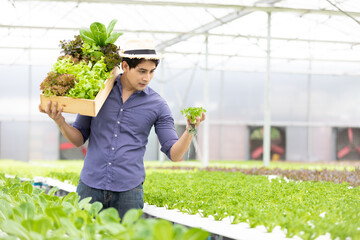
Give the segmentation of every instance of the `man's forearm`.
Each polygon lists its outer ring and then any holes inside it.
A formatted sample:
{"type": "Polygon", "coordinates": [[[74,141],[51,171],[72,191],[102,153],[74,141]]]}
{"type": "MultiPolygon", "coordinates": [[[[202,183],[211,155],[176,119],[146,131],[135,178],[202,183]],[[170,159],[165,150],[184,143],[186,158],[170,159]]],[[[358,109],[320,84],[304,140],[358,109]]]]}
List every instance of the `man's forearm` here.
{"type": "Polygon", "coordinates": [[[77,147],[80,147],[84,142],[83,136],[79,130],[66,123],[65,119],[62,115],[62,106],[59,111],[58,108],[58,103],[56,102],[55,101],[52,105],[52,101],[48,101],[48,102],[44,110],[42,108],[40,103],[39,106],[39,110],[40,112],[48,114],[48,115],[58,126],[61,132],[65,138],[77,147]]]}
{"type": "Polygon", "coordinates": [[[58,122],[56,122],[61,132],[65,138],[77,147],[80,147],[84,142],[83,137],[80,131],[67,123],[66,123],[65,120],[58,122]]]}
{"type": "Polygon", "coordinates": [[[188,150],[192,140],[193,136],[193,134],[189,133],[188,129],[187,127],[185,131],[179,139],[172,147],[170,151],[171,159],[173,161],[180,161],[182,160],[184,155],[187,151],[188,150]]]}

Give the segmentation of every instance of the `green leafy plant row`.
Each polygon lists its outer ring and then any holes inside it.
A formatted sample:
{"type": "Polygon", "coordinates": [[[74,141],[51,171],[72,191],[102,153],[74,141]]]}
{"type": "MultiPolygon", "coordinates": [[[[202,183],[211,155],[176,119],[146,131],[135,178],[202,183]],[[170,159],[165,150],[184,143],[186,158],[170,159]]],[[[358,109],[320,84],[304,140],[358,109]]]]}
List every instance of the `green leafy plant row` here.
{"type": "Polygon", "coordinates": [[[342,169],[344,170],[328,169],[317,170],[303,169],[285,169],[275,168],[271,169],[263,167],[243,168],[218,166],[208,167],[180,166],[164,166],[157,165],[153,166],[148,166],[147,169],[158,169],[181,170],[201,170],[208,171],[237,172],[241,172],[248,175],[275,175],[283,177],[294,180],[311,181],[323,181],[327,182],[340,183],[347,182],[351,186],[355,187],[360,185],[360,168],[356,167],[352,170],[342,169]]]}
{"type": "Polygon", "coordinates": [[[70,239],[74,240],[79,239],[111,239],[128,240],[132,239],[137,240],[166,240],[170,239],[183,240],[193,239],[194,240],[203,240],[208,238],[208,233],[200,229],[194,228],[188,229],[180,225],[172,225],[169,221],[158,219],[145,219],[141,218],[142,211],[134,209],[128,211],[125,215],[121,223],[118,213],[115,208],[110,208],[100,211],[102,207],[101,203],[97,202],[90,204],[90,197],[79,201],[79,196],[75,193],[70,193],[62,198],[54,195],[56,188],[51,189],[47,195],[42,189],[33,187],[32,182],[21,182],[19,178],[6,178],[4,174],[0,174],[0,229],[2,233],[0,239],[40,240],[45,239],[53,240],[70,239]]]}
{"type": "Polygon", "coordinates": [[[148,170],[144,188],[145,192],[145,201],[150,204],[171,209],[178,209],[189,214],[199,214],[204,217],[212,216],[216,221],[229,217],[234,224],[246,221],[252,228],[263,224],[269,233],[278,225],[286,232],[287,237],[299,236],[303,239],[315,239],[320,236],[329,233],[332,239],[360,239],[360,187],[353,188],[346,183],[342,184],[337,184],[329,182],[297,181],[287,181],[279,179],[270,180],[265,176],[252,176],[237,172],[180,171],[154,171],[148,170]]]}
{"type": "Polygon", "coordinates": [[[46,161],[32,162],[28,162],[9,160],[0,160],[0,173],[7,174],[13,176],[19,176],[22,178],[34,179],[36,177],[47,177],[56,179],[60,181],[69,183],[75,186],[78,184],[79,180],[80,173],[83,165],[83,161],[46,161]]]}
{"type": "MultiPolygon", "coordinates": [[[[289,237],[297,235],[304,239],[314,239],[323,234],[329,233],[332,239],[360,239],[360,187],[353,187],[346,183],[338,184],[330,182],[319,181],[317,172],[324,172],[325,175],[338,174],[340,180],[345,173],[356,175],[359,171],[338,171],[326,169],[322,171],[314,170],[299,170],[298,176],[304,176],[309,175],[308,181],[286,181],[282,178],[270,180],[265,176],[256,176],[247,174],[280,174],[279,169],[271,169],[278,172],[272,172],[268,169],[261,168],[257,169],[253,168],[243,169],[246,174],[229,168],[223,169],[212,169],[208,171],[182,167],[183,170],[155,169],[147,169],[147,175],[144,187],[144,196],[147,203],[170,209],[175,209],[192,214],[198,213],[205,217],[211,216],[217,220],[221,220],[229,217],[233,223],[246,222],[252,227],[264,225],[270,233],[277,226],[281,227],[289,237]]],[[[57,163],[49,164],[43,167],[39,166],[33,166],[23,163],[13,163],[6,167],[0,163],[1,169],[10,174],[21,173],[31,178],[31,174],[41,175],[42,171],[48,177],[56,178],[62,181],[69,180],[75,185],[78,181],[81,164],[64,162],[62,167],[57,163]],[[74,172],[68,172],[64,169],[74,170],[74,172]]]]}

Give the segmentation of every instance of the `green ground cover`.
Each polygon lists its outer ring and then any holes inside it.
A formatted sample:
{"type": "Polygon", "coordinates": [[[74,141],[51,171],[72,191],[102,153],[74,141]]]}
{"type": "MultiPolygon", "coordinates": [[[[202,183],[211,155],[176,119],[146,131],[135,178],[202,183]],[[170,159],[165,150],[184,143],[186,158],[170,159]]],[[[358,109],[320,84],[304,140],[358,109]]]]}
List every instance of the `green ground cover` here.
{"type": "MultiPolygon", "coordinates": [[[[70,170],[74,172],[80,172],[83,165],[83,160],[70,160],[48,161],[33,161],[27,162],[2,159],[0,162],[0,169],[15,170],[19,166],[27,166],[29,165],[36,166],[38,170],[34,169],[36,172],[42,173],[42,169],[57,169],[66,171],[70,170]]],[[[360,166],[360,162],[330,162],[310,163],[288,162],[278,161],[280,162],[271,162],[268,168],[271,169],[277,168],[284,169],[299,169],[322,170],[322,169],[347,170],[351,171],[360,166]]],[[[208,165],[210,167],[239,168],[259,168],[263,167],[263,162],[259,161],[241,161],[220,160],[216,161],[210,161],[208,165]]],[[[203,164],[197,160],[188,160],[180,162],[172,162],[167,160],[163,162],[157,161],[144,161],[145,167],[193,167],[203,168],[203,164]]]]}
{"type": "Polygon", "coordinates": [[[160,219],[146,219],[140,218],[142,211],[137,209],[128,210],[121,222],[118,213],[115,208],[110,208],[100,211],[102,207],[101,203],[97,202],[90,204],[90,197],[79,201],[80,197],[75,193],[70,193],[63,197],[59,197],[54,194],[57,189],[53,188],[46,194],[44,189],[34,188],[32,181],[23,181],[19,178],[6,178],[4,174],[0,174],[0,239],[9,240],[52,240],[71,239],[108,240],[112,239],[125,240],[133,239],[138,240],[206,240],[209,234],[203,230],[194,228],[189,229],[183,226],[177,224],[173,225],[168,221],[160,219]]]}
{"type": "Polygon", "coordinates": [[[145,201],[156,206],[163,206],[169,209],[176,209],[191,214],[199,214],[205,217],[212,216],[216,221],[229,217],[232,223],[248,222],[252,228],[262,224],[270,233],[277,225],[283,229],[288,237],[298,236],[304,239],[315,239],[320,236],[329,233],[332,239],[360,239],[360,187],[352,188],[348,183],[338,184],[330,182],[296,181],[289,181],[279,178],[270,179],[266,176],[246,175],[240,172],[214,172],[193,170],[189,171],[157,170],[148,170],[147,175],[145,201]]]}
{"type": "MultiPolygon", "coordinates": [[[[326,233],[331,235],[332,239],[360,239],[360,187],[352,187],[347,181],[340,184],[329,181],[310,180],[306,181],[295,181],[278,177],[269,180],[268,176],[246,174],[232,170],[239,168],[252,171],[254,169],[262,171],[271,170],[263,168],[261,162],[210,162],[211,166],[215,169],[226,169],[231,171],[204,170],[200,162],[192,161],[186,161],[179,163],[166,162],[162,163],[157,162],[145,162],[147,176],[144,185],[144,193],[145,202],[159,206],[164,206],[170,209],[175,208],[190,214],[199,214],[205,217],[210,216],[217,220],[228,218],[234,223],[247,222],[252,228],[263,224],[270,233],[275,226],[280,226],[289,237],[297,235],[304,239],[314,239],[326,233]]],[[[8,161],[0,161],[0,172],[28,177],[39,176],[52,177],[62,181],[69,180],[73,185],[77,184],[83,161],[33,162],[29,163],[8,161]]],[[[305,175],[315,172],[320,172],[340,174],[346,173],[359,178],[359,171],[356,165],[312,164],[295,164],[279,162],[271,165],[275,168],[280,168],[305,175]],[[315,167],[319,170],[304,170],[303,167],[315,167]]]]}
{"type": "MultiPolygon", "coordinates": [[[[360,162],[323,162],[315,163],[297,162],[293,162],[279,161],[277,162],[271,162],[269,167],[266,168],[272,169],[276,168],[285,169],[299,169],[320,170],[324,169],[349,170],[354,170],[356,166],[360,166],[360,162]]],[[[241,161],[219,160],[217,161],[210,161],[207,167],[215,167],[238,168],[260,168],[264,166],[263,161],[248,160],[250,161],[241,161]]],[[[166,161],[162,162],[156,161],[145,161],[145,166],[150,167],[156,167],[160,166],[165,167],[182,166],[186,166],[203,167],[203,165],[200,161],[190,160],[186,160],[188,161],[176,162],[166,161]]]]}

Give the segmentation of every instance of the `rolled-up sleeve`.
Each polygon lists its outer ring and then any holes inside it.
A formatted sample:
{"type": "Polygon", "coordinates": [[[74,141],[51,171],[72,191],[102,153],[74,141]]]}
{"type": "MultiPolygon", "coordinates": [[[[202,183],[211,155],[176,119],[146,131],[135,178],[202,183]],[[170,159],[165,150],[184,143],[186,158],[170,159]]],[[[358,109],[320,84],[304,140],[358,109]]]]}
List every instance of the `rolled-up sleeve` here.
{"type": "Polygon", "coordinates": [[[178,136],[175,129],[174,122],[171,112],[167,104],[165,102],[161,107],[159,112],[159,116],[156,122],[155,123],[155,131],[158,137],[159,141],[161,145],[161,151],[165,154],[166,154],[169,159],[171,159],[170,152],[171,148],[178,139],[178,136]]]}
{"type": "Polygon", "coordinates": [[[73,122],[72,126],[76,128],[80,131],[83,136],[84,142],[85,143],[89,137],[90,133],[90,128],[92,117],[80,115],[81,114],[77,114],[75,122],[73,122]]]}

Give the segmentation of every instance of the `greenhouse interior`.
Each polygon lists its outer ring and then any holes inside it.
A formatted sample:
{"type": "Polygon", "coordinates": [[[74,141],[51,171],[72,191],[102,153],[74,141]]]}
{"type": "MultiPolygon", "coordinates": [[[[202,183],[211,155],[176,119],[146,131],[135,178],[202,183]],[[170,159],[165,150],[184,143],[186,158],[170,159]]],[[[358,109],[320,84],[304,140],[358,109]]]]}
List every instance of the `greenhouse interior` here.
{"type": "Polygon", "coordinates": [[[0,152],[0,239],[178,239],[218,240],[235,239],[299,239],[338,240],[360,239],[360,124],[357,109],[360,104],[360,4],[355,0],[132,0],[1,0],[0,6],[0,152]],[[80,184],[99,191],[123,194],[141,183],[141,207],[132,207],[123,216],[119,209],[80,195],[80,184]],[[64,134],[52,114],[57,109],[44,107],[53,96],[64,109],[60,116],[81,135],[81,144],[77,144],[64,134]],[[144,57],[133,69],[124,56],[128,42],[134,40],[152,43],[153,47],[134,49],[145,54],[156,54],[157,59],[144,57]],[[149,81],[142,91],[137,87],[127,101],[122,98],[130,78],[141,74],[137,67],[152,66],[149,81]],[[72,81],[71,89],[59,96],[62,85],[56,91],[43,89],[56,81],[72,81]],[[185,115],[186,109],[201,110],[195,123],[188,119],[196,112],[185,115]],[[94,115],[84,114],[86,103],[96,108],[94,115]],[[88,86],[98,78],[97,89],[89,91],[79,84],[88,86]],[[81,107],[73,111],[66,110],[77,104],[81,107]],[[86,120],[89,130],[80,129],[86,120]],[[71,70],[62,69],[71,65],[71,70]]]}

